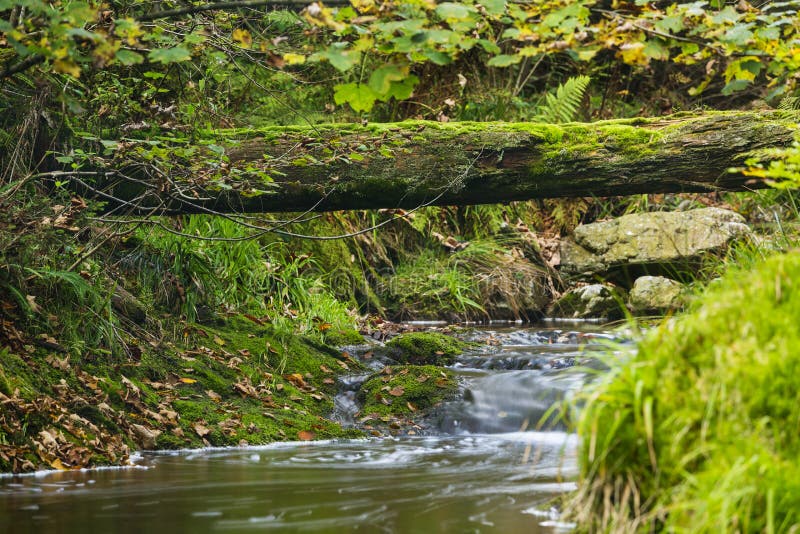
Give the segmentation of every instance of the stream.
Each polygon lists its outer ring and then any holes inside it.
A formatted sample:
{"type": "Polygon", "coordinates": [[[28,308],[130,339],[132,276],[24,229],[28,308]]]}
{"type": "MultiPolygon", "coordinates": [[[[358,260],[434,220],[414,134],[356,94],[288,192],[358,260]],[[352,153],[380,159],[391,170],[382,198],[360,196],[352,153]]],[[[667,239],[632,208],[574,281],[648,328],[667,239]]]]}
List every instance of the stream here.
{"type": "MultiPolygon", "coordinates": [[[[588,350],[613,337],[589,324],[549,325],[493,329],[481,328],[474,339],[492,339],[492,347],[463,354],[454,366],[464,386],[462,397],[441,407],[421,435],[392,438],[271,444],[266,446],[138,454],[132,467],[57,472],[49,471],[23,476],[0,476],[0,532],[116,533],[245,532],[454,532],[550,533],[570,531],[550,504],[553,498],[575,488],[577,439],[556,423],[535,429],[550,406],[579,388],[587,379],[587,373],[572,367],[576,360],[586,360],[588,350]]],[[[337,416],[345,421],[354,408],[345,389],[337,400],[337,416]]]]}

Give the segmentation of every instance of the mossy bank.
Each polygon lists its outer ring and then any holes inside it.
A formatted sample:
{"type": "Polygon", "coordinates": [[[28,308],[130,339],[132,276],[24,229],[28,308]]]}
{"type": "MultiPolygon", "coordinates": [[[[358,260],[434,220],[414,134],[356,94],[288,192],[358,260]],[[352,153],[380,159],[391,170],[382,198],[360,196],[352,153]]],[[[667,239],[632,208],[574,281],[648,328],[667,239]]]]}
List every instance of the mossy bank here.
{"type": "Polygon", "coordinates": [[[277,335],[272,327],[234,316],[218,326],[186,324],[176,340],[136,346],[127,356],[74,356],[25,344],[20,351],[0,350],[0,400],[4,406],[0,421],[0,471],[23,471],[46,468],[63,469],[125,463],[131,449],[161,449],[258,444],[272,442],[360,436],[360,431],[345,428],[325,418],[332,410],[337,375],[359,370],[361,365],[344,353],[308,338],[277,335]]]}

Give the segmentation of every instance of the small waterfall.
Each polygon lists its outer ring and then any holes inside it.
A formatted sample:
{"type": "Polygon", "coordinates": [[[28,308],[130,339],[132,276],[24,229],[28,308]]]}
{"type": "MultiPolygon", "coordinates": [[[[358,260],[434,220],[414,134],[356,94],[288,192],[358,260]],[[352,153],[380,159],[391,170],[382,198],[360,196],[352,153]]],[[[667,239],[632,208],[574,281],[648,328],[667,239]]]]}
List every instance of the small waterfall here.
{"type": "Polygon", "coordinates": [[[437,415],[437,426],[443,433],[501,433],[540,429],[563,429],[564,425],[559,422],[558,404],[584,384],[590,377],[574,367],[579,361],[583,365],[594,363],[589,358],[592,349],[599,349],[599,340],[614,340],[613,336],[606,333],[563,331],[557,329],[539,330],[517,330],[509,332],[485,332],[481,334],[493,341],[494,347],[490,350],[474,351],[460,356],[454,368],[460,374],[465,386],[462,399],[445,404],[437,415]]]}
{"type": "Polygon", "coordinates": [[[448,404],[441,410],[439,425],[442,431],[449,433],[500,433],[530,430],[538,427],[548,429],[564,427],[554,421],[556,413],[551,413],[546,421],[542,420],[553,405],[563,400],[568,393],[581,385],[584,379],[582,374],[558,370],[549,371],[533,370],[514,370],[466,376],[467,385],[462,400],[448,404]]]}

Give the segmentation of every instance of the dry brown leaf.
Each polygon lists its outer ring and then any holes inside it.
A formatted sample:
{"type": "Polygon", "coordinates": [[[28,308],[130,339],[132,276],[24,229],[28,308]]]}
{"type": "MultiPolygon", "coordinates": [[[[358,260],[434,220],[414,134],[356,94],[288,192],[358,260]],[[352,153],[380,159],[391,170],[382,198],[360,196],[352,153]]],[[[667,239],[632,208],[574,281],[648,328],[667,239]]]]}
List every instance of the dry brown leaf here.
{"type": "Polygon", "coordinates": [[[199,437],[203,438],[209,434],[212,431],[205,426],[200,423],[196,423],[192,426],[199,437]]]}
{"type": "Polygon", "coordinates": [[[35,296],[30,295],[26,295],[26,300],[30,308],[33,313],[40,313],[41,309],[35,301],[35,296]]]}
{"type": "Polygon", "coordinates": [[[304,378],[301,374],[297,373],[292,373],[294,374],[284,375],[285,379],[297,387],[301,388],[307,385],[304,378]]]}
{"type": "Polygon", "coordinates": [[[398,397],[402,396],[405,392],[404,388],[401,386],[395,386],[395,387],[389,390],[388,393],[393,396],[398,397]]]}
{"type": "Polygon", "coordinates": [[[132,424],[131,426],[134,436],[144,449],[155,449],[157,437],[161,434],[161,431],[148,428],[142,425],[136,424],[132,424]]]}
{"type": "Polygon", "coordinates": [[[303,430],[304,431],[299,431],[297,435],[299,440],[304,441],[309,441],[314,439],[315,437],[315,433],[311,431],[303,430]]]}
{"type": "Polygon", "coordinates": [[[221,395],[216,392],[212,390],[206,390],[205,392],[208,397],[215,402],[220,402],[222,397],[221,396],[221,395]]]}

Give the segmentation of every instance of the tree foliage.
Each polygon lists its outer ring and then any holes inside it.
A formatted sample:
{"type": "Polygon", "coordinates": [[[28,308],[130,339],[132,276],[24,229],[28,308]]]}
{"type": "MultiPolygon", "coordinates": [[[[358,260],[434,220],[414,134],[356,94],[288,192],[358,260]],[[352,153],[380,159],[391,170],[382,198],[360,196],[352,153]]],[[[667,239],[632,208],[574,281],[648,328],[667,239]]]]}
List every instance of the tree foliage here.
{"type": "Polygon", "coordinates": [[[723,94],[732,94],[760,81],[769,87],[769,99],[795,88],[800,64],[800,19],[791,2],[766,3],[759,9],[743,0],[735,4],[718,0],[683,3],[672,2],[572,0],[522,3],[493,0],[437,3],[431,0],[394,3],[369,0],[353,0],[350,6],[335,9],[314,2],[305,11],[305,18],[316,27],[331,29],[334,37],[328,45],[303,57],[302,61],[329,61],[336,69],[345,72],[369,62],[375,66],[368,78],[363,74],[341,94],[340,99],[354,104],[354,109],[363,109],[368,101],[390,97],[394,86],[408,79],[404,75],[417,64],[428,63],[447,65],[477,49],[490,67],[505,68],[521,64],[531,58],[565,54],[575,61],[586,62],[613,54],[615,59],[638,69],[646,69],[659,62],[672,62],[686,66],[700,65],[702,74],[690,81],[690,93],[701,94],[716,78],[724,79],[723,94]]]}

